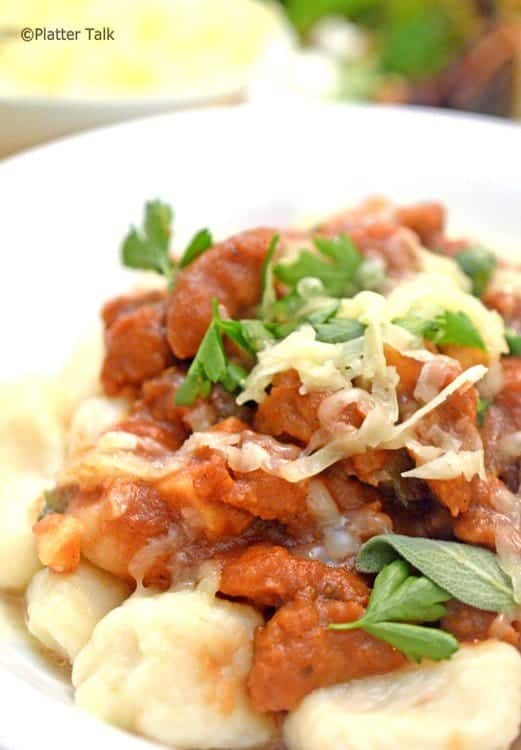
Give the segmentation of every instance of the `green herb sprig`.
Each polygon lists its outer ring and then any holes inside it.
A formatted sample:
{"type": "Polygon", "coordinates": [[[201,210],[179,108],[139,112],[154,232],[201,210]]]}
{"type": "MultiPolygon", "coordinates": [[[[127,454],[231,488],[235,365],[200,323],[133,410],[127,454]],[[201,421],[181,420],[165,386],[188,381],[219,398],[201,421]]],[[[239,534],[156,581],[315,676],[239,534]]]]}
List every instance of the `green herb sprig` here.
{"type": "Polygon", "coordinates": [[[479,547],[462,543],[393,534],[375,536],[362,546],[357,557],[357,567],[361,572],[372,573],[380,571],[398,556],[404,559],[455,598],[471,606],[488,611],[497,612],[511,612],[516,606],[512,580],[502,569],[496,555],[489,551],[479,547]]]}
{"type": "Polygon", "coordinates": [[[505,333],[505,338],[509,348],[509,354],[512,356],[521,356],[521,335],[516,333],[514,330],[506,328],[505,333]]]}
{"type": "Polygon", "coordinates": [[[182,255],[178,263],[169,255],[169,247],[174,217],[174,211],[169,205],[158,200],[145,203],[144,215],[141,228],[131,227],[122,244],[121,255],[123,264],[130,268],[153,271],[165,276],[169,284],[173,283],[176,271],[185,267],[213,245],[212,236],[208,229],[201,230],[195,234],[182,255]]]}
{"type": "Polygon", "coordinates": [[[351,296],[358,289],[355,281],[357,272],[363,261],[363,257],[354,243],[344,233],[335,238],[314,237],[313,241],[319,254],[315,254],[307,250],[301,250],[296,260],[291,263],[280,263],[275,266],[274,273],[283,283],[294,288],[302,278],[316,278],[322,282],[325,293],[333,297],[351,296]]]}
{"type": "Polygon", "coordinates": [[[223,335],[224,333],[249,355],[255,355],[255,350],[250,334],[245,326],[239,321],[221,319],[218,308],[218,302],[215,298],[212,302],[212,319],[189,369],[186,377],[175,395],[175,404],[185,406],[192,405],[198,397],[205,398],[209,395],[213,383],[221,383],[227,391],[234,392],[243,384],[247,373],[242,367],[228,359],[224,350],[223,335]]]}
{"type": "Polygon", "coordinates": [[[343,631],[362,629],[371,635],[388,643],[403,653],[412,661],[419,661],[423,658],[439,660],[448,658],[459,649],[458,641],[450,634],[438,629],[415,625],[410,623],[436,622],[448,612],[443,604],[452,596],[426,577],[412,575],[408,564],[402,560],[396,560],[383,568],[376,578],[366,612],[362,618],[353,622],[328,625],[331,630],[343,631]]]}
{"type": "Polygon", "coordinates": [[[479,397],[478,400],[476,417],[478,426],[481,427],[483,426],[487,411],[491,403],[490,399],[479,397]]]}
{"type": "Polygon", "coordinates": [[[439,346],[454,344],[475,348],[486,351],[485,344],[480,334],[467,314],[461,311],[456,312],[448,310],[432,319],[427,319],[411,316],[394,319],[394,324],[400,326],[421,337],[434,343],[439,346]]]}
{"type": "Polygon", "coordinates": [[[464,249],[455,255],[455,259],[463,272],[468,276],[472,283],[472,290],[474,295],[481,298],[485,291],[491,276],[497,265],[497,259],[494,253],[487,249],[481,246],[472,246],[464,249]]]}
{"type": "Polygon", "coordinates": [[[279,240],[279,235],[275,234],[271,241],[262,266],[261,275],[261,282],[262,296],[260,308],[260,317],[264,319],[268,316],[271,309],[276,302],[277,298],[275,286],[273,257],[279,240]]]}

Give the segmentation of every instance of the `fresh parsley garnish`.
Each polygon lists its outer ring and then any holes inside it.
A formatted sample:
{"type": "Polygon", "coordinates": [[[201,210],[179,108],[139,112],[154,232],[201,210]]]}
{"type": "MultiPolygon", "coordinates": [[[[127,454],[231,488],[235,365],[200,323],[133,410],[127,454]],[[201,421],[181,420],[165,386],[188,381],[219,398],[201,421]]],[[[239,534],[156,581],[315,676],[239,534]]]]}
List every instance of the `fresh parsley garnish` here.
{"type": "Polygon", "coordinates": [[[314,325],[318,340],[324,342],[333,344],[342,343],[363,336],[366,327],[356,319],[342,318],[323,323],[314,325]]]}
{"type": "Polygon", "coordinates": [[[477,407],[477,423],[479,427],[483,426],[487,410],[491,403],[490,399],[479,397],[477,407]]]}
{"type": "Polygon", "coordinates": [[[132,268],[155,271],[171,279],[174,266],[173,262],[169,255],[169,243],[174,212],[170,207],[159,200],[146,202],[143,223],[141,229],[131,228],[122,245],[122,258],[124,265],[132,268]]]}
{"type": "Polygon", "coordinates": [[[497,264],[497,259],[494,253],[487,249],[481,246],[468,247],[456,254],[455,259],[462,270],[471,280],[473,294],[478,297],[482,296],[495,269],[497,264]]]}
{"type": "Polygon", "coordinates": [[[486,350],[484,342],[480,334],[467,314],[461,311],[457,312],[448,310],[432,319],[425,319],[413,316],[395,319],[394,323],[427,340],[431,341],[439,346],[450,344],[455,344],[479,349],[486,350]]]}
{"type": "Polygon", "coordinates": [[[315,254],[305,249],[301,251],[294,262],[285,264],[281,263],[277,264],[274,269],[275,275],[285,284],[294,288],[303,278],[316,278],[322,282],[325,293],[333,297],[351,296],[358,289],[355,281],[356,273],[363,261],[362,255],[350,238],[343,234],[336,238],[315,237],[313,241],[319,254],[315,254]]]}
{"type": "Polygon", "coordinates": [[[402,560],[396,560],[383,568],[376,578],[366,612],[362,618],[353,622],[329,625],[329,629],[342,631],[361,629],[381,640],[385,641],[402,652],[412,661],[419,661],[423,658],[439,660],[448,658],[459,649],[458,641],[450,634],[438,629],[425,627],[410,623],[436,622],[447,613],[444,603],[452,596],[426,577],[411,575],[409,564],[402,560]]]}
{"type": "Polygon", "coordinates": [[[228,360],[224,349],[223,334],[225,334],[242,349],[252,356],[256,352],[249,333],[245,333],[242,323],[238,321],[221,319],[218,308],[218,302],[215,298],[212,302],[212,319],[189,369],[186,377],[175,395],[175,403],[179,405],[188,406],[193,404],[198,397],[205,399],[209,394],[213,383],[221,383],[228,391],[233,392],[243,384],[247,373],[242,367],[228,360]]]}
{"type": "Polygon", "coordinates": [[[212,246],[213,242],[212,236],[209,230],[206,228],[197,232],[192,239],[185,250],[179,261],[179,268],[183,268],[188,265],[212,246]]]}
{"type": "Polygon", "coordinates": [[[121,250],[122,261],[125,266],[136,269],[154,271],[165,276],[170,284],[173,282],[176,270],[185,267],[209,248],[213,243],[212,237],[208,229],[203,229],[196,233],[181,257],[179,263],[170,257],[169,249],[174,213],[172,208],[159,200],[155,200],[145,203],[143,222],[141,228],[132,227],[123,242],[121,250]]]}
{"type": "Polygon", "coordinates": [[[505,333],[505,337],[509,348],[509,354],[515,356],[521,356],[521,335],[516,333],[513,329],[506,329],[505,333]]]}
{"type": "Polygon", "coordinates": [[[271,309],[276,302],[277,298],[276,294],[274,277],[273,260],[274,255],[279,239],[279,235],[275,234],[271,241],[262,266],[261,275],[261,282],[262,296],[260,308],[260,317],[264,318],[268,316],[271,309]]]}

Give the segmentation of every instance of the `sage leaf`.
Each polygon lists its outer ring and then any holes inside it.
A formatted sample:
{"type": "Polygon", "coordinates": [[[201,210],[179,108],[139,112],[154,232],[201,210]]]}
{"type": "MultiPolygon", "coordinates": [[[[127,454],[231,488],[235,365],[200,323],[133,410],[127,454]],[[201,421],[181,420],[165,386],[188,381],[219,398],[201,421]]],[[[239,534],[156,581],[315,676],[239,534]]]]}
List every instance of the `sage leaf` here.
{"type": "Polygon", "coordinates": [[[357,557],[357,567],[360,571],[370,573],[378,572],[398,556],[405,559],[425,576],[430,579],[455,598],[469,605],[488,611],[499,612],[512,610],[516,605],[512,582],[501,568],[496,555],[484,549],[466,544],[392,534],[374,537],[363,545],[357,557]]]}

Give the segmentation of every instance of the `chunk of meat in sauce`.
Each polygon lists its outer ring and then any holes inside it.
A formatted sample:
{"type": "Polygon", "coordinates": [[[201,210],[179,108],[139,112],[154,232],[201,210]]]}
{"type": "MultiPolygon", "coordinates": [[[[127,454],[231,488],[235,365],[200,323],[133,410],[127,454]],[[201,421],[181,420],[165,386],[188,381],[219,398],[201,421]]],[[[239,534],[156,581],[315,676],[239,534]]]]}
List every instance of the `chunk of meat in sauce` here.
{"type": "MultiPolygon", "coordinates": [[[[476,422],[478,397],[477,389],[471,385],[464,384],[433,411],[429,412],[419,423],[416,428],[416,437],[422,444],[438,446],[444,448],[454,442],[458,445],[460,450],[477,450],[483,445],[476,422]]],[[[469,508],[478,490],[480,480],[476,475],[470,482],[461,475],[450,479],[437,480],[431,479],[425,481],[439,501],[449,509],[453,516],[457,516],[469,508]]],[[[401,354],[390,347],[386,347],[387,363],[396,367],[400,380],[398,388],[399,402],[408,414],[416,410],[410,406],[415,402],[415,389],[423,367],[423,363],[401,354]]],[[[439,389],[443,389],[460,374],[461,368],[457,362],[441,361],[439,365],[443,370],[440,375],[439,389]]],[[[420,458],[411,450],[411,454],[419,464],[420,458]]]]}
{"type": "Polygon", "coordinates": [[[426,246],[435,246],[443,235],[445,227],[446,213],[443,205],[435,202],[424,202],[402,206],[396,206],[387,199],[379,196],[374,196],[364,201],[359,205],[335,217],[326,224],[332,226],[353,224],[363,226],[385,224],[406,227],[414,231],[426,246]]]}
{"type": "Polygon", "coordinates": [[[473,483],[473,503],[466,513],[459,517],[455,526],[455,534],[464,541],[495,549],[496,535],[500,525],[505,523],[505,504],[508,508],[510,495],[509,491],[518,492],[520,477],[519,459],[510,455],[502,449],[501,442],[506,436],[521,429],[521,358],[509,357],[502,360],[503,374],[503,387],[487,410],[482,431],[488,480],[473,483]]]}
{"type": "Polygon", "coordinates": [[[237,407],[234,397],[218,385],[213,387],[207,400],[198,399],[191,407],[179,406],[175,403],[175,395],[186,374],[184,370],[178,367],[173,367],[166,370],[158,376],[144,383],[139,397],[134,404],[133,413],[118,425],[118,428],[136,435],[150,438],[170,450],[176,450],[181,446],[193,431],[207,430],[223,420],[234,417],[242,421],[251,419],[251,411],[246,407],[237,407]]]}
{"type": "Polygon", "coordinates": [[[255,416],[254,428],[260,432],[284,438],[291,438],[305,445],[309,442],[314,432],[319,429],[318,409],[325,398],[331,394],[321,391],[312,391],[307,394],[300,393],[301,382],[298,374],[294,369],[278,374],[274,377],[270,391],[266,398],[260,403],[255,416]]]}
{"type": "Polygon", "coordinates": [[[383,259],[390,276],[400,277],[410,271],[419,271],[418,240],[429,247],[436,247],[443,236],[445,217],[444,209],[440,204],[432,203],[418,204],[401,208],[397,208],[384,199],[374,198],[363,203],[358,207],[334,217],[318,227],[319,232],[327,234],[337,234],[343,232],[347,233],[365,256],[383,259]]]}
{"type": "Polygon", "coordinates": [[[437,245],[443,235],[445,226],[446,214],[444,206],[442,204],[434,202],[425,202],[397,208],[395,214],[396,219],[400,225],[408,227],[416,233],[425,246],[437,249],[437,245]]]}
{"type": "Polygon", "coordinates": [[[245,508],[239,509],[227,503],[227,498],[234,492],[234,481],[229,471],[224,457],[206,448],[201,448],[178,469],[170,474],[156,481],[155,485],[161,496],[170,506],[178,510],[192,527],[211,540],[239,534],[252,522],[252,516],[245,508]]]}
{"type": "Polygon", "coordinates": [[[254,707],[261,711],[283,711],[295,709],[302,699],[313,690],[357,678],[384,673],[397,669],[405,664],[405,656],[383,641],[378,640],[360,630],[341,632],[328,630],[329,623],[349,622],[360,618],[364,612],[362,605],[354,601],[338,601],[323,599],[310,600],[301,598],[284,605],[265,626],[256,631],[254,639],[254,660],[248,680],[248,686],[254,707]]]}
{"type": "Polygon", "coordinates": [[[508,489],[501,480],[488,473],[486,480],[475,480],[472,487],[473,493],[473,501],[469,508],[456,518],[454,524],[454,534],[463,541],[495,549],[496,532],[505,519],[503,510],[504,502],[510,495],[508,489]]]}
{"type": "Polygon", "coordinates": [[[168,340],[175,355],[182,359],[194,356],[211,320],[211,305],[214,298],[225,307],[231,317],[247,317],[261,298],[261,272],[264,259],[275,231],[266,227],[239,234],[212,248],[198,258],[178,275],[175,287],[170,296],[167,316],[168,340]]]}
{"type": "Polygon", "coordinates": [[[510,454],[502,445],[502,441],[513,433],[521,431],[521,358],[515,357],[504,358],[502,363],[503,375],[503,385],[501,390],[487,410],[482,431],[487,469],[502,479],[513,492],[518,492],[521,480],[521,466],[518,456],[510,454]]]}
{"type": "Polygon", "coordinates": [[[385,498],[382,509],[392,518],[392,525],[394,533],[417,537],[424,537],[449,540],[454,538],[454,520],[447,508],[441,505],[428,493],[423,499],[417,498],[405,505],[395,497],[385,498]]]}
{"type": "Polygon", "coordinates": [[[504,290],[490,289],[490,291],[486,292],[483,301],[486,306],[499,312],[508,327],[512,328],[517,332],[521,331],[521,296],[517,293],[504,290]]]}
{"type": "MultiPolygon", "coordinates": [[[[266,520],[278,520],[288,522],[298,515],[307,514],[307,501],[308,481],[292,483],[268,473],[260,469],[249,471],[232,470],[228,465],[226,457],[206,446],[200,446],[191,458],[178,470],[161,480],[157,485],[163,495],[176,505],[206,506],[209,498],[213,499],[230,507],[266,520]]],[[[242,439],[256,440],[257,435],[247,429],[247,425],[232,417],[214,426],[216,432],[240,433],[242,439]]],[[[274,440],[266,439],[258,441],[270,452],[295,455],[298,450],[293,446],[278,444],[274,440]]]]}
{"type": "Polygon", "coordinates": [[[121,478],[103,481],[97,490],[90,492],[76,491],[73,495],[66,513],[79,520],[82,525],[81,550],[84,557],[97,566],[119,577],[126,579],[130,579],[129,566],[134,556],[153,539],[164,535],[179,522],[179,513],[165,502],[154,488],[144,483],[121,478]]]}
{"type": "Polygon", "coordinates": [[[172,357],[166,336],[165,294],[153,291],[131,296],[120,297],[108,303],[104,308],[102,314],[105,327],[105,355],[101,375],[102,384],[107,395],[118,395],[126,390],[135,391],[142,382],[159,374],[170,364],[172,357]]]}
{"type": "MultiPolygon", "coordinates": [[[[83,523],[82,549],[85,556],[99,566],[122,577],[128,577],[133,557],[153,540],[170,535],[185,536],[188,540],[201,539],[211,543],[238,537],[250,527],[256,518],[287,523],[307,516],[307,481],[293,484],[259,470],[248,472],[231,471],[224,455],[208,447],[200,446],[176,464],[174,453],[172,470],[162,477],[150,478],[145,482],[123,478],[95,482],[75,489],[67,512],[83,523]]],[[[229,418],[217,426],[214,430],[249,433],[245,424],[234,418],[229,418]]],[[[285,452],[298,449],[284,444],[281,448],[285,452]]],[[[170,554],[176,550],[171,545],[170,554]]],[[[273,439],[261,438],[265,442],[273,439]]]]}
{"type": "Polygon", "coordinates": [[[222,477],[217,473],[198,471],[192,468],[192,473],[179,479],[174,493],[162,492],[163,487],[124,478],[103,481],[96,490],[87,492],[75,490],[66,513],[81,522],[81,551],[83,556],[99,567],[125,579],[140,577],[153,580],[169,581],[172,570],[172,557],[200,539],[201,551],[209,544],[239,537],[252,523],[253,517],[248,513],[226,505],[213,499],[212,491],[222,477]]]}
{"type": "MultiPolygon", "coordinates": [[[[321,429],[320,406],[333,394],[329,391],[312,391],[308,393],[301,393],[301,383],[298,373],[293,369],[275,375],[269,394],[259,406],[254,421],[255,429],[262,433],[273,435],[283,440],[291,439],[302,445],[307,445],[315,432],[321,429]]],[[[350,460],[351,472],[364,482],[377,484],[374,478],[381,473],[388,459],[388,451],[368,450],[362,454],[353,456],[350,460]]],[[[357,401],[345,406],[337,417],[338,421],[359,428],[365,417],[365,413],[357,401]]]]}
{"type": "Polygon", "coordinates": [[[149,380],[143,384],[140,396],[134,404],[133,413],[119,424],[117,428],[142,437],[149,438],[171,450],[176,450],[184,443],[191,431],[185,419],[191,410],[175,404],[175,393],[183,381],[185,374],[183,370],[174,367],[166,370],[156,377],[149,380]]]}
{"type": "Polygon", "coordinates": [[[441,628],[451,633],[461,642],[468,642],[484,640],[490,637],[489,632],[490,627],[496,615],[493,613],[478,609],[456,600],[452,600],[447,603],[447,613],[441,620],[441,628]]]}
{"type": "Polygon", "coordinates": [[[313,599],[319,596],[327,599],[350,600],[363,604],[367,602],[369,590],[366,584],[357,573],[340,568],[332,568],[319,561],[308,560],[296,557],[282,547],[266,544],[258,544],[230,556],[224,560],[219,590],[228,596],[245,598],[261,606],[273,606],[278,607],[298,596],[313,599]]]}
{"type": "Polygon", "coordinates": [[[383,533],[390,533],[393,529],[393,522],[388,513],[384,512],[382,494],[375,489],[347,475],[350,471],[351,462],[345,461],[331,467],[320,476],[344,518],[348,529],[355,537],[362,541],[383,533]]]}
{"type": "Polygon", "coordinates": [[[452,600],[447,603],[447,613],[442,619],[440,624],[442,629],[451,633],[461,642],[473,642],[486,640],[490,638],[497,638],[519,648],[520,636],[518,630],[502,615],[475,608],[456,600],[452,600]]]}

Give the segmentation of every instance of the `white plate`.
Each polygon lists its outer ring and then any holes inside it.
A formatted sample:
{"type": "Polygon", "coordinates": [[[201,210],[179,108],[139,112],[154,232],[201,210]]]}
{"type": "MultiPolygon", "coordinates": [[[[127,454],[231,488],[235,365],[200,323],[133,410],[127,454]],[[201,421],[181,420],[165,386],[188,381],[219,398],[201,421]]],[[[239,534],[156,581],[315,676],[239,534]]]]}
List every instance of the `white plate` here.
{"type": "MultiPolygon", "coordinates": [[[[228,109],[160,116],[81,135],[33,151],[0,164],[0,240],[2,267],[0,278],[0,380],[12,379],[28,373],[50,373],[57,370],[77,341],[90,328],[104,299],[131,283],[132,275],[118,267],[118,244],[129,223],[139,221],[144,200],[159,196],[175,205],[179,240],[202,226],[210,226],[216,236],[260,223],[290,223],[340,208],[371,193],[387,194],[400,201],[439,199],[448,203],[453,231],[470,234],[498,250],[521,255],[521,127],[485,119],[414,110],[325,105],[298,109],[228,109]]],[[[81,750],[97,746],[129,750],[150,745],[100,724],[70,707],[70,691],[24,642],[11,635],[0,647],[0,746],[12,750],[33,750],[37,746],[81,750]]]]}

